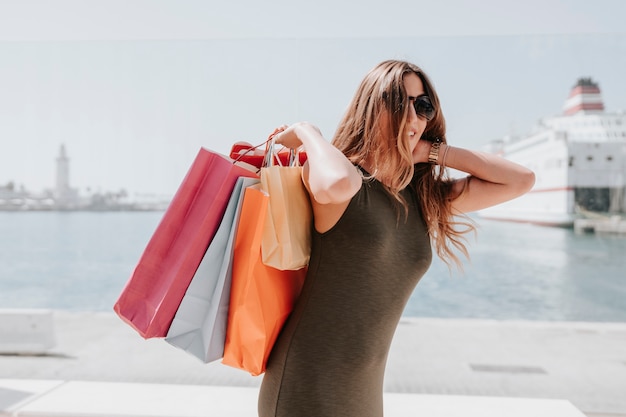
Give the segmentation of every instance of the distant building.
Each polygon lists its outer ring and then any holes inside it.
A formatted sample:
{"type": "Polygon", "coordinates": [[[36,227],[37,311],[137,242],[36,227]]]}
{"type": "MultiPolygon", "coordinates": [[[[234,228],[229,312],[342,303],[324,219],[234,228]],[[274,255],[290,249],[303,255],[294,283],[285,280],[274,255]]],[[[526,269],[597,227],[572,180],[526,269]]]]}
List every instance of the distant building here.
{"type": "Polygon", "coordinates": [[[65,145],[62,144],[60,148],[59,155],[56,160],[56,195],[60,198],[62,198],[68,194],[70,189],[69,182],[69,159],[66,153],[65,145]]]}
{"type": "Polygon", "coordinates": [[[170,198],[159,196],[137,194],[131,199],[126,190],[99,192],[92,193],[88,191],[86,195],[80,195],[78,188],[72,188],[70,184],[70,160],[65,147],[62,143],[59,150],[59,154],[56,160],[56,175],[54,188],[38,193],[29,192],[22,186],[17,188],[12,181],[4,185],[0,185],[0,210],[7,211],[40,211],[44,210],[63,211],[142,211],[165,210],[169,204],[170,198]]]}
{"type": "Polygon", "coordinates": [[[67,155],[66,149],[64,144],[62,144],[59,151],[59,155],[56,159],[56,186],[54,190],[54,195],[55,205],[57,209],[75,209],[79,207],[79,200],[78,191],[70,187],[69,159],[67,155]]]}

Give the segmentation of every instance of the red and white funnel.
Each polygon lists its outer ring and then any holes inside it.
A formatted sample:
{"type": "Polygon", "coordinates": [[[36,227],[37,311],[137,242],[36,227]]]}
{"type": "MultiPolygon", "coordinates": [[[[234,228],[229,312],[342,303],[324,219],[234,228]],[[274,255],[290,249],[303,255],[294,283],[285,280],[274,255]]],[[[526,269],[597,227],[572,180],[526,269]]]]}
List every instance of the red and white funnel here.
{"type": "Polygon", "coordinates": [[[599,87],[597,83],[590,78],[580,78],[577,83],[572,89],[569,96],[564,105],[564,115],[572,115],[581,112],[590,113],[588,112],[596,113],[604,111],[604,106],[599,87]]]}

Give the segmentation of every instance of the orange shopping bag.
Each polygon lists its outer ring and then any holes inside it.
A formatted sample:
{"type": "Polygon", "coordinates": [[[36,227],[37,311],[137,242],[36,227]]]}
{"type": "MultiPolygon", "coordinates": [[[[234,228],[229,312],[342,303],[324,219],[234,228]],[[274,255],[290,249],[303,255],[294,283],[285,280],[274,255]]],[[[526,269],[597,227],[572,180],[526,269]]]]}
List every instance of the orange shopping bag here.
{"type": "Polygon", "coordinates": [[[261,243],[269,199],[267,194],[260,190],[259,184],[246,188],[240,214],[239,223],[236,234],[234,251],[230,303],[225,345],[222,363],[247,371],[256,376],[264,372],[268,357],[279,333],[292,310],[303,284],[307,268],[296,270],[280,270],[267,266],[262,262],[261,251],[261,243]]]}

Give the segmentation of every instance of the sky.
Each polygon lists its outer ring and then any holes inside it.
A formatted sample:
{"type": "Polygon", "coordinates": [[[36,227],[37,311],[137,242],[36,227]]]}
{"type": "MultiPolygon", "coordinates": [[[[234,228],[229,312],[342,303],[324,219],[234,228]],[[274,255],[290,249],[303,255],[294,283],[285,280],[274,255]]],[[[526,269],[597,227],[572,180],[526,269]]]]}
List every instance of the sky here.
{"type": "Polygon", "coordinates": [[[55,160],[63,144],[70,158],[70,184],[81,192],[126,190],[130,193],[173,195],[201,146],[225,154],[236,141],[260,144],[277,125],[304,120],[317,124],[329,141],[362,76],[378,62],[390,58],[410,60],[423,68],[435,84],[447,122],[449,143],[478,150],[491,140],[510,134],[525,134],[540,118],[559,114],[569,91],[579,77],[590,77],[599,82],[607,111],[626,110],[626,32],[622,19],[626,14],[626,3],[620,0],[503,2],[494,0],[392,1],[252,1],[229,2],[156,0],[0,0],[0,185],[12,182],[34,192],[54,187],[55,160]]]}

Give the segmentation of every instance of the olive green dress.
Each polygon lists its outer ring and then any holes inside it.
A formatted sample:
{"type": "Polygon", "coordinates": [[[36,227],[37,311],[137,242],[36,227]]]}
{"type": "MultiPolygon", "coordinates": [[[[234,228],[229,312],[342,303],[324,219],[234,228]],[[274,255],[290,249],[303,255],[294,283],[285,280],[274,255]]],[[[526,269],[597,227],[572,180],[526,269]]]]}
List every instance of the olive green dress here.
{"type": "Polygon", "coordinates": [[[408,300],[417,283],[430,265],[432,256],[430,242],[412,184],[401,193],[409,205],[408,219],[404,211],[376,180],[364,180],[363,186],[353,198],[342,217],[332,229],[322,234],[313,231],[311,259],[302,294],[280,335],[269,358],[259,397],[259,417],[381,417],[383,413],[383,383],[386,360],[393,335],[408,300]]]}

